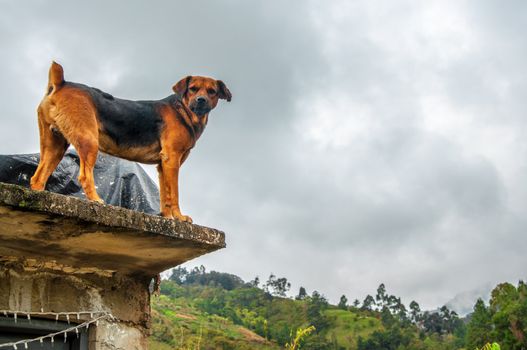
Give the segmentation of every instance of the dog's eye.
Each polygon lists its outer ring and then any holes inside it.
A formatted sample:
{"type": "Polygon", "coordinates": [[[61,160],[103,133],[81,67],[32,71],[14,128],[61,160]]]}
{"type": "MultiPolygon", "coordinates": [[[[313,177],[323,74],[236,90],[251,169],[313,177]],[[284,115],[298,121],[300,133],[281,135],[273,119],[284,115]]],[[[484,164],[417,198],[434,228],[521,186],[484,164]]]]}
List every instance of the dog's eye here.
{"type": "Polygon", "coordinates": [[[195,86],[193,86],[189,88],[190,91],[194,93],[198,91],[199,89],[195,86]]]}
{"type": "Polygon", "coordinates": [[[216,90],[212,89],[208,89],[207,91],[209,95],[214,95],[218,92],[216,90]]]}

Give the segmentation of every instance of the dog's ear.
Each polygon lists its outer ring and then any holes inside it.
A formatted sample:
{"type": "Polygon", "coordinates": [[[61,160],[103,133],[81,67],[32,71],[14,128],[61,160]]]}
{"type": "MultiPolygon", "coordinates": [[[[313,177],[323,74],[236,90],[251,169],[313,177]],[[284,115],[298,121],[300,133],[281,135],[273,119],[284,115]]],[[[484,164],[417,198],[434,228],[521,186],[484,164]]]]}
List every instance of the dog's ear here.
{"type": "Polygon", "coordinates": [[[219,90],[218,95],[220,99],[224,99],[228,101],[229,102],[231,101],[232,95],[228,88],[226,86],[223,81],[219,80],[217,80],[217,82],[219,90]]]}
{"type": "Polygon", "coordinates": [[[182,97],[184,96],[187,91],[189,84],[191,80],[192,76],[188,76],[182,79],[172,87],[173,91],[177,94],[178,94],[182,97]]]}

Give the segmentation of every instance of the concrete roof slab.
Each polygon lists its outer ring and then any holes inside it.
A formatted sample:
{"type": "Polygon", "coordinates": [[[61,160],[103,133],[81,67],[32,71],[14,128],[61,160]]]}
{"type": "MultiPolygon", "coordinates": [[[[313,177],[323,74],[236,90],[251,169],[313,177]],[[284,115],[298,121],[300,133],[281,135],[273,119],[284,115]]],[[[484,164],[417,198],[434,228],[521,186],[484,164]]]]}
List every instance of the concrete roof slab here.
{"type": "Polygon", "coordinates": [[[225,247],[225,234],[218,230],[108,205],[101,204],[45,191],[34,191],[15,185],[0,183],[0,257],[5,260],[20,259],[33,259],[44,262],[54,262],[58,264],[88,271],[93,268],[133,275],[153,275],[199,256],[225,247]]]}

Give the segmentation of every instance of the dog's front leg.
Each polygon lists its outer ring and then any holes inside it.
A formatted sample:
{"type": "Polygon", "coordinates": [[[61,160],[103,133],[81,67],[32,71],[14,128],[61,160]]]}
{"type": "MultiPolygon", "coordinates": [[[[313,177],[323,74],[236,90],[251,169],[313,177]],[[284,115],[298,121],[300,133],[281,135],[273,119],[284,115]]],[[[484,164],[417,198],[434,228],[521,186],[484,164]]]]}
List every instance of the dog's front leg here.
{"type": "Polygon", "coordinates": [[[170,206],[171,201],[170,198],[167,198],[167,193],[164,176],[162,164],[158,164],[157,166],[159,182],[160,205],[160,211],[162,216],[165,217],[169,218],[173,218],[171,210],[171,204],[170,206]]]}
{"type": "Polygon", "coordinates": [[[163,216],[172,217],[185,222],[192,222],[192,219],[188,216],[182,215],[179,206],[179,200],[178,181],[181,155],[169,155],[163,158],[161,166],[162,170],[160,174],[164,180],[164,186],[165,194],[164,192],[165,202],[164,207],[162,210],[163,216]]]}

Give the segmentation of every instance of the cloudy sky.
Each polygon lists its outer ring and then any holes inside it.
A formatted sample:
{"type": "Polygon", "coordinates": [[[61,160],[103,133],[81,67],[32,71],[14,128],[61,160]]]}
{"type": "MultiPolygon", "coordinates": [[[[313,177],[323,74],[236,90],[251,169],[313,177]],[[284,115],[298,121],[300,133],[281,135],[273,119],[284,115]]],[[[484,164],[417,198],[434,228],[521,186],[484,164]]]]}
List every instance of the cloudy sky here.
{"type": "MultiPolygon", "coordinates": [[[[45,89],[51,59],[63,64],[67,80],[86,83],[127,99],[157,99],[169,95],[173,84],[188,74],[213,76],[226,82],[234,96],[231,103],[222,102],[212,114],[206,131],[182,169],[180,189],[183,213],[193,216],[194,222],[226,231],[228,248],[187,263],[187,267],[202,263],[209,269],[232,272],[248,280],[258,275],[263,281],[272,273],[289,278],[295,294],[299,286],[322,292],[335,303],[343,293],[351,300],[375,293],[376,287],[384,281],[389,292],[431,308],[441,305],[457,294],[499,282],[526,279],[527,175],[527,43],[525,39],[526,1],[369,1],[251,1],[237,0],[207,1],[93,1],[74,4],[70,0],[24,2],[0,0],[0,102],[0,154],[38,152],[38,133],[35,109],[45,89]]],[[[149,173],[155,176],[155,168],[147,166],[149,173]]]]}

